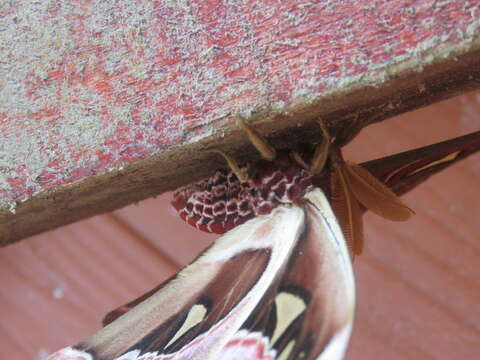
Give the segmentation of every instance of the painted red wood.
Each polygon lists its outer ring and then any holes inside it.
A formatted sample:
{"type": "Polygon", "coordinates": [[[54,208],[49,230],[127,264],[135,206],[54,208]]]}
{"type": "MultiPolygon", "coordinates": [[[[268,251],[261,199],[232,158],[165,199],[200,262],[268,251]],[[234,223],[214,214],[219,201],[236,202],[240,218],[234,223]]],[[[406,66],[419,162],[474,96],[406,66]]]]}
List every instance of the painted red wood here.
{"type": "MultiPolygon", "coordinates": [[[[386,359],[391,360],[441,360],[450,359],[477,360],[480,352],[480,313],[476,310],[480,301],[480,251],[478,214],[479,210],[480,155],[476,154],[428,180],[403,199],[418,213],[408,223],[392,223],[371,214],[365,217],[365,253],[356,259],[355,266],[358,285],[358,312],[348,360],[386,359]]],[[[184,224],[169,211],[170,194],[155,199],[34,237],[0,250],[0,359],[40,359],[48,352],[76,342],[99,327],[101,319],[105,313],[154,286],[175,271],[170,259],[183,264],[193,259],[208,242],[207,236],[184,224]]],[[[346,150],[346,158],[361,162],[479,130],[480,93],[460,97],[368,127],[346,150]]]]}
{"type": "MultiPolygon", "coordinates": [[[[249,117],[260,114],[288,117],[295,112],[299,113],[333,94],[340,96],[362,88],[374,89],[391,81],[408,70],[420,73],[424,67],[447,60],[459,59],[477,49],[479,44],[479,5],[477,0],[415,1],[364,0],[336,1],[257,1],[231,2],[212,0],[187,3],[166,1],[148,2],[15,2],[4,4],[0,13],[3,42],[3,69],[0,78],[0,201],[2,236],[11,241],[65,222],[123,205],[154,193],[155,189],[144,190],[147,181],[134,182],[141,176],[138,170],[151,166],[135,162],[174,147],[220,137],[235,113],[249,117]],[[93,194],[104,191],[113,180],[119,192],[96,198],[82,208],[70,198],[44,190],[73,191],[81,180],[99,181],[88,190],[93,194]],[[33,215],[40,210],[34,207],[48,207],[49,212],[40,220],[33,215]],[[25,230],[36,219],[40,222],[25,230]],[[31,202],[38,196],[43,202],[31,202]],[[61,186],[74,184],[66,190],[61,186]]],[[[417,96],[449,86],[419,83],[415,87],[417,96]]],[[[394,95],[389,104],[375,105],[373,113],[384,112],[397,106],[394,95]]],[[[186,154],[175,163],[164,159],[171,166],[181,168],[195,154],[186,154]]],[[[348,96],[337,110],[348,111],[348,96]]],[[[178,177],[167,186],[182,185],[182,177],[178,177]]],[[[168,188],[159,186],[155,184],[157,193],[168,188]]],[[[75,197],[85,197],[84,193],[75,193],[75,197]]],[[[151,178],[148,186],[155,187],[151,178]]]]}
{"type": "Polygon", "coordinates": [[[73,342],[99,329],[103,315],[107,312],[147,290],[154,284],[175,273],[177,269],[161,252],[155,251],[154,247],[109,215],[97,217],[31,238],[18,245],[0,249],[0,336],[1,340],[0,359],[45,359],[46,353],[68,342],[73,342]]]}
{"type": "Polygon", "coordinates": [[[140,206],[129,206],[115,212],[116,218],[125,223],[138,234],[142,237],[149,240],[156,249],[170,258],[173,262],[179,266],[186,266],[192,259],[192,254],[197,254],[204,250],[219,235],[202,232],[190,226],[186,227],[184,222],[180,220],[175,210],[170,204],[172,194],[168,193],[161,196],[162,202],[155,199],[149,199],[142,202],[140,206]],[[159,221],[162,219],[171,219],[172,221],[166,226],[159,227],[159,221]],[[165,205],[159,206],[160,202],[165,205]]]}

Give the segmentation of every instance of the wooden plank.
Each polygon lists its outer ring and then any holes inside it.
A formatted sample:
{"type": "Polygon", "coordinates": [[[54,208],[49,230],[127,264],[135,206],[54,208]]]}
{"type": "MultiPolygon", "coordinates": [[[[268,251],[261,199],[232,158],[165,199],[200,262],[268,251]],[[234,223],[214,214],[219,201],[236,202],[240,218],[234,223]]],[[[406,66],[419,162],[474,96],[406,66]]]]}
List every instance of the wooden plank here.
{"type": "MultiPolygon", "coordinates": [[[[478,184],[480,180],[479,154],[477,154],[428,180],[404,199],[418,214],[408,223],[392,223],[370,214],[365,217],[366,249],[355,263],[359,306],[348,360],[386,359],[391,360],[439,360],[448,359],[477,360],[479,351],[480,314],[476,309],[480,300],[480,253],[478,213],[478,184]]],[[[102,315],[156,285],[175,271],[169,257],[182,264],[191,261],[208,242],[198,231],[182,223],[180,219],[169,211],[170,197],[166,194],[105,216],[98,217],[43,234],[0,250],[0,336],[2,340],[0,359],[39,359],[47,353],[78,341],[99,328],[102,315]]],[[[356,161],[364,161],[465,134],[478,129],[480,98],[479,94],[469,94],[369,127],[346,150],[346,158],[356,161]]]]}
{"type": "Polygon", "coordinates": [[[52,232],[39,235],[19,244],[1,249],[0,254],[0,306],[1,310],[0,335],[2,342],[0,349],[0,359],[44,359],[47,352],[84,337],[100,328],[103,315],[107,312],[145,291],[173,274],[178,268],[169,261],[161,252],[155,251],[151,245],[130,231],[109,215],[104,215],[83,221],[52,232]]]}
{"type": "Polygon", "coordinates": [[[358,0],[339,3],[325,0],[276,2],[251,0],[239,3],[214,0],[198,2],[113,3],[97,2],[60,4],[56,2],[12,3],[2,7],[2,53],[4,66],[0,78],[0,118],[2,142],[0,148],[0,244],[4,245],[30,235],[128,204],[188,183],[207,175],[220,163],[220,159],[203,150],[214,147],[237,153],[240,160],[252,156],[252,149],[233,121],[236,114],[246,116],[262,132],[274,135],[275,144],[289,145],[319,136],[311,120],[321,115],[334,130],[355,121],[364,125],[480,86],[480,36],[479,5],[477,0],[414,1],[358,0]]]}
{"type": "Polygon", "coordinates": [[[197,229],[186,225],[183,221],[178,221],[178,216],[175,210],[170,204],[172,197],[172,193],[168,192],[155,199],[149,199],[142,202],[140,206],[129,206],[115,212],[114,216],[127,225],[143,238],[147,239],[155,249],[165,254],[171,259],[180,267],[187,265],[192,259],[192,254],[198,254],[206,248],[219,235],[201,232],[197,229]],[[158,219],[171,219],[172,221],[166,226],[159,227],[158,219]]]}

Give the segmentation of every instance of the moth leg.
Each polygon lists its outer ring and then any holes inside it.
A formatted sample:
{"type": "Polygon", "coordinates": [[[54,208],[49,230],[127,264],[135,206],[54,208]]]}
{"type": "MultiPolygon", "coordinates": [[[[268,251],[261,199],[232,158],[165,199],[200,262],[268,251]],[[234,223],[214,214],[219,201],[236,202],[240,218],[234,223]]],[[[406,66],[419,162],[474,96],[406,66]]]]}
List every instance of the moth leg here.
{"type": "Polygon", "coordinates": [[[251,127],[240,117],[237,117],[237,125],[244,131],[245,131],[249,139],[263,158],[269,161],[273,161],[277,155],[275,149],[268,144],[263,138],[260,134],[259,134],[251,127]]]}
{"type": "Polygon", "coordinates": [[[308,170],[310,169],[310,166],[297,151],[291,151],[289,154],[291,159],[292,159],[305,169],[308,170]]]}
{"type": "Polygon", "coordinates": [[[214,149],[213,149],[209,151],[220,154],[223,157],[234,174],[236,175],[240,182],[246,182],[248,179],[248,175],[245,170],[245,169],[240,168],[240,167],[236,161],[231,156],[220,150],[214,149]]]}
{"type": "Polygon", "coordinates": [[[315,147],[315,150],[309,170],[314,174],[320,173],[323,169],[327,160],[329,153],[330,146],[332,142],[332,139],[329,133],[323,120],[319,119],[319,123],[322,133],[323,137],[321,142],[315,147]]]}
{"type": "Polygon", "coordinates": [[[319,124],[323,135],[322,142],[316,145],[315,149],[310,166],[297,151],[290,151],[290,157],[295,161],[301,166],[314,174],[318,174],[322,171],[329,156],[330,144],[332,143],[332,139],[322,119],[319,119],[319,124]]]}
{"type": "MultiPolygon", "coordinates": [[[[241,117],[237,117],[237,125],[244,131],[245,131],[249,139],[264,159],[271,161],[276,158],[276,151],[265,141],[261,135],[248,125],[245,122],[241,117]]],[[[242,169],[234,159],[223,151],[215,149],[212,149],[211,152],[218,153],[223,157],[234,174],[236,175],[240,182],[246,182],[248,179],[248,175],[244,169],[242,169]]]]}

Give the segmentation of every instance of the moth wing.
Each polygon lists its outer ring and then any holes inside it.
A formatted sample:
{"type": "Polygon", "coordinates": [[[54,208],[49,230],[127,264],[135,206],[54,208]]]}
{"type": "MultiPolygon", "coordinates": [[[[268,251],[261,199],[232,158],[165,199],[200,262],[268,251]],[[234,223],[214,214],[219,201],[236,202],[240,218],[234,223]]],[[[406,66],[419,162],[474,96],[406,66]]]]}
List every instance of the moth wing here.
{"type": "Polygon", "coordinates": [[[475,132],[470,134],[427,146],[367,162],[362,164],[370,173],[380,180],[397,195],[402,195],[408,192],[433,175],[480,150],[480,132],[475,132]]]}
{"type": "Polygon", "coordinates": [[[52,355],[49,360],[96,360],[133,360],[146,358],[154,360],[166,359],[173,360],[203,360],[221,358],[222,349],[239,329],[266,294],[287,264],[303,231],[305,216],[304,210],[296,206],[286,207],[282,206],[274,210],[271,214],[253,219],[230,231],[220,238],[204,253],[151,296],[95,334],[73,347],[62,350],[52,355]]]}
{"type": "Polygon", "coordinates": [[[344,358],[353,325],[355,302],[355,287],[350,255],[341,230],[326,198],[320,189],[315,189],[306,196],[307,202],[305,206],[305,227],[288,264],[282,273],[278,274],[277,278],[242,327],[227,344],[218,360],[222,359],[237,360],[271,360],[275,359],[288,360],[300,359],[339,360],[344,358]]]}
{"type": "Polygon", "coordinates": [[[353,323],[355,295],[353,274],[348,249],[335,217],[322,191],[317,189],[308,194],[304,209],[296,206],[276,208],[270,215],[253,219],[224,235],[203,255],[164,286],[156,293],[91,337],[73,348],[68,348],[55,354],[51,359],[59,360],[100,359],[134,360],[147,358],[152,360],[215,359],[244,360],[343,359],[353,323]]]}
{"type": "MultiPolygon", "coordinates": [[[[312,354],[319,354],[318,360],[328,360],[343,359],[352,330],[354,318],[356,297],[355,292],[355,282],[351,258],[343,233],[326,197],[318,188],[306,195],[309,201],[307,212],[307,239],[304,252],[314,253],[315,257],[309,260],[316,264],[314,276],[310,277],[307,287],[314,289],[312,305],[307,316],[308,323],[304,325],[304,329],[315,329],[318,323],[322,324],[320,329],[316,331],[317,336],[312,345],[312,354]]],[[[304,266],[299,258],[295,265],[300,268],[304,266]]],[[[297,276],[298,271],[294,269],[291,273],[297,276]]]]}
{"type": "Polygon", "coordinates": [[[347,182],[352,191],[355,196],[367,209],[384,218],[395,221],[404,221],[409,219],[414,213],[411,209],[406,206],[390,189],[365,169],[358,165],[350,164],[344,167],[347,182]]]}
{"type": "Polygon", "coordinates": [[[348,186],[344,186],[341,180],[343,173],[337,172],[333,172],[331,178],[331,201],[332,207],[339,223],[351,254],[358,255],[362,253],[364,240],[363,239],[363,219],[362,221],[363,212],[358,201],[348,186]]]}

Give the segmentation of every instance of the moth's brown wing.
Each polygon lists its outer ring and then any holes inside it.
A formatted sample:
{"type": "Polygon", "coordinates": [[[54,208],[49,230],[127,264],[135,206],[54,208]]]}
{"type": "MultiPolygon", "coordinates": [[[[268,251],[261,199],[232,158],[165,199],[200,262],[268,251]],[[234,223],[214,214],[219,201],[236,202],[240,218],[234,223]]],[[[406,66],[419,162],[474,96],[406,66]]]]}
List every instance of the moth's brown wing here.
{"type": "MultiPolygon", "coordinates": [[[[343,234],[335,216],[324,194],[318,188],[306,195],[309,201],[307,208],[307,226],[305,248],[302,253],[316,254],[309,259],[312,265],[313,275],[309,271],[309,266],[305,268],[300,257],[296,261],[296,267],[305,269],[305,277],[309,282],[307,287],[313,289],[312,305],[306,315],[307,323],[301,328],[304,332],[310,329],[317,331],[314,339],[312,355],[319,355],[318,360],[342,359],[346,349],[353,325],[355,306],[355,282],[351,259],[343,234]]],[[[294,269],[289,274],[299,278],[299,271],[294,269]]],[[[306,359],[316,359],[311,356],[306,359]]]]}
{"type": "Polygon", "coordinates": [[[339,223],[346,241],[348,247],[352,255],[358,255],[362,253],[364,240],[363,227],[363,219],[362,219],[364,208],[361,207],[357,199],[346,182],[345,175],[342,171],[342,168],[337,168],[335,172],[332,174],[330,184],[331,196],[331,205],[339,223]]]}
{"type": "Polygon", "coordinates": [[[306,196],[305,214],[306,218],[304,231],[287,266],[279,275],[242,327],[232,338],[222,352],[223,356],[217,359],[257,360],[262,359],[303,360],[321,359],[336,360],[343,359],[348,343],[353,323],[355,303],[355,286],[350,256],[341,230],[326,198],[320,189],[315,189],[306,196]]]}
{"type": "Polygon", "coordinates": [[[347,186],[362,205],[369,210],[384,218],[395,221],[404,221],[409,219],[415,213],[404,204],[399,197],[395,194],[385,185],[361,166],[353,164],[349,164],[342,167],[342,171],[345,175],[347,186]]]}
{"type": "MultiPolygon", "coordinates": [[[[402,195],[438,172],[464,158],[480,150],[480,132],[476,132],[450,140],[371,161],[361,164],[367,170],[386,185],[397,195],[402,195]]],[[[133,301],[118,308],[107,315],[104,320],[105,325],[109,323],[157,291],[162,285],[152,290],[152,291],[133,301]]],[[[345,201],[340,200],[335,203],[335,191],[333,191],[333,206],[336,213],[338,207],[343,216],[339,216],[339,221],[348,224],[347,210],[345,206],[345,201]]],[[[361,220],[358,220],[358,216],[353,216],[356,225],[349,225],[355,229],[354,233],[362,233],[361,220]]],[[[362,241],[355,241],[355,253],[360,253],[362,241]]],[[[347,240],[352,237],[347,225],[344,229],[347,240]]],[[[337,192],[341,190],[338,181],[335,181],[337,192]]],[[[361,208],[362,213],[365,208],[361,208]]],[[[320,185],[329,185],[325,183],[320,185]]]]}
{"type": "Polygon", "coordinates": [[[153,360],[208,359],[254,360],[293,359],[342,359],[346,348],[352,325],[354,304],[354,284],[349,255],[341,231],[322,191],[318,189],[308,194],[304,208],[293,206],[280,206],[269,215],[256,218],[227,233],[191,265],[180,272],[176,277],[147,299],[91,337],[74,347],[56,353],[51,359],[71,360],[80,355],[87,359],[111,360],[115,359],[136,360],[140,355],[153,360]]]}
{"type": "Polygon", "coordinates": [[[169,354],[168,359],[177,360],[184,359],[201,360],[214,359],[246,320],[265,294],[285,268],[303,231],[305,215],[303,209],[295,206],[283,206],[274,210],[271,214],[253,219],[229,232],[217,240],[207,251],[154,294],[95,334],[75,346],[56,353],[49,359],[82,359],[71,354],[75,351],[86,359],[111,360],[119,358],[131,360],[150,352],[152,359],[164,359],[164,354],[169,354]]]}
{"type": "Polygon", "coordinates": [[[169,278],[159,285],[147,292],[143,294],[139,297],[113,310],[106,314],[102,321],[103,327],[109,324],[142,302],[150,297],[157,292],[177,276],[175,275],[169,278]]]}
{"type": "Polygon", "coordinates": [[[382,182],[397,195],[402,195],[411,190],[431,176],[439,172],[449,166],[479,151],[480,149],[480,132],[475,132],[470,134],[446,141],[393,155],[361,164],[366,169],[374,176],[382,182]]]}

